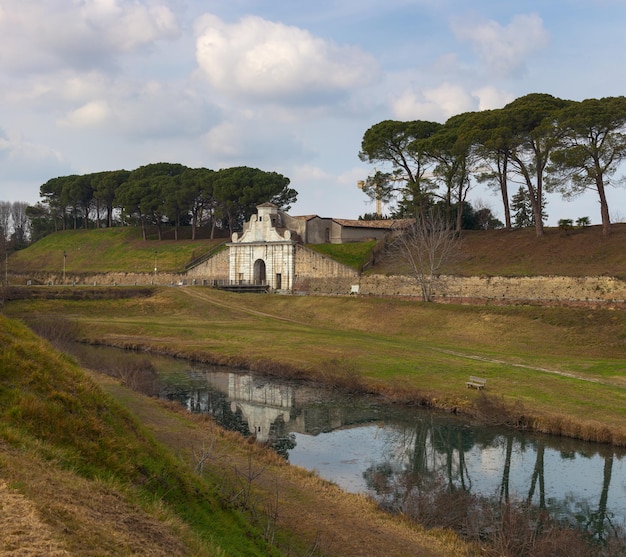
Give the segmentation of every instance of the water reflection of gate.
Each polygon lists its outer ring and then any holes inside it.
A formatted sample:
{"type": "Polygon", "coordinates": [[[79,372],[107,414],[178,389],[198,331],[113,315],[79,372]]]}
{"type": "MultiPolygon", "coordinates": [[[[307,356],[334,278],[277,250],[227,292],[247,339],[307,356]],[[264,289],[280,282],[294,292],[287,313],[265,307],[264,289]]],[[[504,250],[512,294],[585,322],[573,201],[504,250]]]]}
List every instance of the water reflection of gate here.
{"type": "MultiPolygon", "coordinates": [[[[272,430],[279,424],[287,424],[291,418],[291,412],[294,407],[295,392],[292,386],[270,383],[250,375],[216,372],[206,372],[205,377],[208,384],[216,388],[227,396],[232,414],[240,414],[247,423],[249,433],[253,434],[259,441],[267,441],[272,430]]],[[[210,412],[213,391],[206,389],[194,389],[189,392],[187,404],[189,409],[195,412],[210,412]]]]}
{"type": "Polygon", "coordinates": [[[215,389],[226,396],[233,414],[240,414],[248,426],[248,431],[260,441],[274,440],[280,433],[286,431],[314,435],[358,423],[374,421],[376,414],[368,409],[364,410],[357,407],[342,407],[340,403],[334,404],[332,398],[323,395],[320,388],[276,382],[251,375],[213,371],[206,371],[203,375],[204,381],[213,388],[193,388],[187,394],[185,402],[190,411],[214,413],[215,389]]]}
{"type": "MultiPolygon", "coordinates": [[[[225,414],[222,421],[245,425],[243,432],[255,435],[258,440],[270,442],[286,458],[295,445],[295,434],[312,435],[353,427],[357,424],[377,421],[381,424],[379,438],[385,442],[380,458],[361,471],[371,495],[391,493],[400,498],[404,495],[396,490],[385,490],[385,485],[411,485],[408,476],[437,485],[445,484],[450,489],[461,489],[503,501],[516,500],[546,509],[554,516],[574,522],[600,538],[611,524],[623,525],[626,478],[621,467],[621,456],[616,456],[613,448],[546,436],[520,436],[516,432],[464,425],[458,420],[412,409],[404,418],[384,416],[379,408],[353,398],[348,402],[311,386],[295,386],[244,374],[207,371],[202,373],[203,388],[196,388],[187,393],[187,405],[193,411],[225,414]],[[611,487],[615,461],[620,462],[621,478],[611,487]],[[622,505],[611,505],[611,488],[622,505]],[[563,472],[576,466],[583,472],[563,472]]],[[[365,445],[362,449],[370,457],[375,451],[365,445]]]]}

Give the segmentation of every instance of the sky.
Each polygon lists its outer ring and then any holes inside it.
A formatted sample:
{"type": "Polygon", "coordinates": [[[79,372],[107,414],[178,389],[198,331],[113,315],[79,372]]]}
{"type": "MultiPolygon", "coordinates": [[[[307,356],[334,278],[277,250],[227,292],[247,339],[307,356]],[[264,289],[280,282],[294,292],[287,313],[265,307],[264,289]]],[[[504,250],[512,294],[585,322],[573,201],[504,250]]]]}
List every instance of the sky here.
{"type": "MultiPolygon", "coordinates": [[[[0,0],[0,200],[38,202],[40,186],[53,177],[132,168],[161,161],[217,169],[243,165],[284,174],[299,195],[291,215],[313,214],[350,219],[376,209],[356,185],[374,170],[358,158],[362,136],[369,127],[385,119],[441,121],[463,112],[497,108],[527,93],[545,93],[577,101],[625,94],[626,0],[319,0],[312,2],[281,0],[0,0]]],[[[589,217],[592,224],[600,224],[599,203],[591,192],[569,203],[554,195],[547,196],[548,225],[554,225],[562,218],[589,217]]],[[[614,188],[607,194],[613,221],[626,221],[626,189],[614,188]]],[[[470,201],[487,205],[502,219],[499,197],[478,184],[470,193],[470,201]]]]}

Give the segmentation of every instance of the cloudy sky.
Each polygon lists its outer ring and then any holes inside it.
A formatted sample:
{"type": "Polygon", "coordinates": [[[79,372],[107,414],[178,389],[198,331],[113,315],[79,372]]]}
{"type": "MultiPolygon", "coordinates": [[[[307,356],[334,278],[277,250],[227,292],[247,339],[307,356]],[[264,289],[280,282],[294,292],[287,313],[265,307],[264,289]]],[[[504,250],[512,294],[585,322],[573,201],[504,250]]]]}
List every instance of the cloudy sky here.
{"type": "MultiPolygon", "coordinates": [[[[290,213],[352,218],[375,209],[356,185],[373,170],[357,158],[362,136],[371,125],[386,119],[443,121],[458,113],[499,107],[526,93],[540,92],[574,100],[626,94],[626,32],[626,0],[318,0],[314,2],[271,0],[0,0],[0,200],[38,202],[40,185],[52,177],[141,166],[162,161],[215,169],[244,165],[288,175],[300,198],[290,213]]],[[[548,202],[549,225],[561,218],[589,217],[594,225],[600,222],[597,200],[589,194],[572,204],[551,195],[548,202]]],[[[626,190],[612,190],[608,197],[614,219],[626,221],[626,190]]],[[[498,198],[477,186],[471,194],[501,215],[498,198]]]]}

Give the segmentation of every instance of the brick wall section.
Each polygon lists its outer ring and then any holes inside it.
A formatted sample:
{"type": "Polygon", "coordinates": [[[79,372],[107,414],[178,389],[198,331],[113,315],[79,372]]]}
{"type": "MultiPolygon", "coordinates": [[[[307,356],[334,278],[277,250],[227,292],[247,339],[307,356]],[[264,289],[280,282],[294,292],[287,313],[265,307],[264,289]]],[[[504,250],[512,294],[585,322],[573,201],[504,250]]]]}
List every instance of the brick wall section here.
{"type": "Polygon", "coordinates": [[[205,279],[222,280],[227,281],[229,278],[229,250],[226,249],[221,251],[206,261],[191,269],[187,272],[187,276],[193,279],[205,279]]]}
{"type": "Polygon", "coordinates": [[[334,294],[341,295],[350,293],[352,285],[359,284],[359,274],[357,270],[339,263],[334,260],[303,246],[296,246],[295,263],[296,273],[293,288],[294,292],[306,292],[324,294],[334,294]]]}
{"type": "MultiPolygon", "coordinates": [[[[463,299],[498,301],[523,301],[579,303],[626,303],[626,281],[610,277],[567,277],[557,276],[535,277],[463,277],[445,276],[435,288],[435,299],[441,301],[463,299]]],[[[359,277],[357,271],[305,248],[299,248],[296,253],[298,274],[293,289],[295,293],[307,293],[343,295],[352,293],[353,286],[358,285],[359,295],[421,297],[420,289],[415,280],[406,276],[366,275],[359,277]]],[[[223,277],[228,268],[223,261],[214,261],[204,272],[194,268],[195,273],[158,273],[156,277],[151,273],[112,273],[93,275],[83,275],[67,274],[64,284],[88,285],[157,285],[202,284],[206,280],[223,277]]],[[[34,284],[63,284],[63,277],[59,274],[34,273],[27,275],[10,275],[9,282],[13,285],[25,285],[30,281],[34,284]]],[[[224,257],[220,252],[217,257],[224,257]]]]}
{"type": "MultiPolygon", "coordinates": [[[[513,277],[464,277],[444,276],[435,289],[435,297],[440,299],[447,298],[479,298],[493,300],[526,300],[543,301],[622,302],[626,300],[626,281],[620,280],[610,277],[565,277],[561,276],[513,277]]],[[[420,296],[418,285],[414,279],[404,276],[367,275],[360,278],[360,294],[379,295],[420,296]]]]}
{"type": "MultiPolygon", "coordinates": [[[[139,286],[154,285],[164,286],[186,284],[193,284],[195,279],[182,273],[158,273],[155,277],[154,273],[130,273],[117,272],[113,273],[93,274],[81,274],[67,273],[64,281],[62,274],[35,273],[24,275],[13,275],[9,277],[9,284],[17,286],[23,286],[28,284],[37,285],[110,286],[115,285],[131,286],[135,285],[139,286]]],[[[201,284],[201,280],[196,280],[196,284],[201,284]]]]}

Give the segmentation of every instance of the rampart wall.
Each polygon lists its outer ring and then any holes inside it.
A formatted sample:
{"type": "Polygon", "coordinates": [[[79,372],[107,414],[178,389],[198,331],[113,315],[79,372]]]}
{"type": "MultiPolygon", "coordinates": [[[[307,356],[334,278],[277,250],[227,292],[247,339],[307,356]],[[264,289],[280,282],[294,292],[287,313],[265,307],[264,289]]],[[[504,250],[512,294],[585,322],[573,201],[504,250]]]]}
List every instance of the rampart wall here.
{"type": "MultiPolygon", "coordinates": [[[[491,303],[521,303],[525,302],[574,304],[626,305],[626,281],[610,277],[576,277],[554,276],[519,277],[472,277],[442,276],[434,287],[434,299],[439,302],[473,301],[491,303]]],[[[370,274],[359,276],[357,271],[310,250],[298,249],[296,253],[298,273],[295,278],[293,289],[295,293],[342,295],[354,294],[376,296],[421,297],[420,288],[415,279],[407,276],[370,274]]],[[[202,270],[186,273],[112,273],[88,275],[66,274],[65,279],[59,274],[49,274],[13,275],[8,278],[11,285],[35,284],[68,285],[204,285],[214,279],[224,277],[226,266],[223,261],[215,261],[202,270]]]]}
{"type": "Polygon", "coordinates": [[[209,278],[213,280],[218,280],[227,281],[229,278],[229,250],[225,249],[216,254],[212,257],[189,270],[186,274],[191,278],[202,279],[209,278]]]}
{"type": "Polygon", "coordinates": [[[296,247],[295,262],[296,273],[294,278],[293,291],[304,293],[319,293],[340,295],[351,292],[351,285],[358,283],[359,277],[358,271],[310,249],[299,245],[296,247]]]}
{"type": "MultiPolygon", "coordinates": [[[[553,276],[519,277],[470,277],[442,276],[435,286],[434,291],[435,298],[439,301],[462,299],[482,299],[492,301],[527,301],[548,302],[552,301],[567,302],[626,302],[626,281],[620,280],[610,277],[575,277],[553,276]]],[[[372,295],[421,296],[416,280],[406,276],[365,275],[359,279],[359,294],[372,295]]]]}

